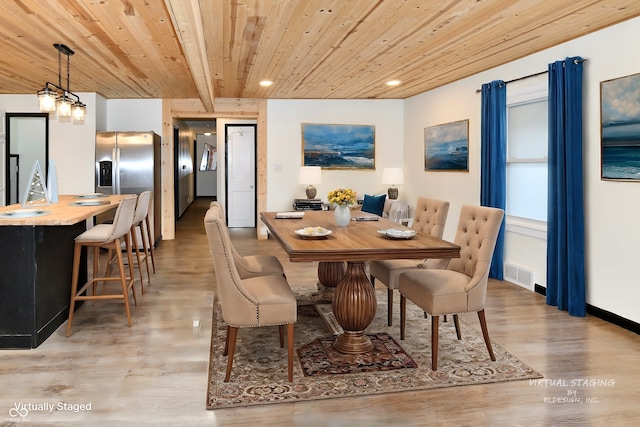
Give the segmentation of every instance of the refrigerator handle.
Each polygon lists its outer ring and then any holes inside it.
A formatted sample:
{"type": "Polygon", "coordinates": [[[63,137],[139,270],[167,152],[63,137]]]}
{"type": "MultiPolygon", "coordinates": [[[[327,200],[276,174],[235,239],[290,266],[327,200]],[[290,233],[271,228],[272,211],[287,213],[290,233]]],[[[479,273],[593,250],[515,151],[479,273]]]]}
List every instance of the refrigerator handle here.
{"type": "Polygon", "coordinates": [[[112,155],[114,162],[114,168],[112,168],[114,188],[113,190],[113,194],[120,194],[120,148],[113,148],[112,155]]]}

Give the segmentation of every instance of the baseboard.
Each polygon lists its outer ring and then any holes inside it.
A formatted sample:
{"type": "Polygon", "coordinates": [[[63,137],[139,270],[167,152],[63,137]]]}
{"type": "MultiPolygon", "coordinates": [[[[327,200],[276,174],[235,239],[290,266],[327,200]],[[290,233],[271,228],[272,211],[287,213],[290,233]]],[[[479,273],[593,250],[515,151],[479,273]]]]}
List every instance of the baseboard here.
{"type": "MultiPolygon", "coordinates": [[[[591,315],[621,327],[637,334],[640,335],[640,323],[635,322],[603,309],[587,304],[586,307],[586,312],[591,315]]],[[[540,285],[536,284],[534,286],[534,291],[539,294],[546,296],[546,288],[540,285]]]]}

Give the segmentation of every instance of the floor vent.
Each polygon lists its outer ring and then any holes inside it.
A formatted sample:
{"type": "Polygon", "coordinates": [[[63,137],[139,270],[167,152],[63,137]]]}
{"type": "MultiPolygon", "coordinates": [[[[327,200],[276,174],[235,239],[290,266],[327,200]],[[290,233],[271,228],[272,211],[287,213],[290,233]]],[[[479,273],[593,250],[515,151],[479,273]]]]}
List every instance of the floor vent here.
{"type": "Polygon", "coordinates": [[[504,270],[504,276],[506,280],[524,287],[528,289],[533,290],[533,271],[529,269],[509,263],[505,263],[504,270]]]}

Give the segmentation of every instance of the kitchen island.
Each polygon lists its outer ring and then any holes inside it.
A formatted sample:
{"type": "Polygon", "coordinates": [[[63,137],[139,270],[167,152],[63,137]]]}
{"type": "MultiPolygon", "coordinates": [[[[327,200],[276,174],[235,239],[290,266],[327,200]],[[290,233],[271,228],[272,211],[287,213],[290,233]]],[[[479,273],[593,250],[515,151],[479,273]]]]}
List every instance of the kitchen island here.
{"type": "MultiPolygon", "coordinates": [[[[36,348],[68,318],[73,263],[74,239],[87,229],[87,220],[117,207],[121,200],[135,195],[111,195],[94,199],[78,196],[60,196],[58,203],[42,206],[31,206],[27,209],[41,210],[32,216],[24,216],[20,214],[22,206],[17,204],[0,208],[0,348],[36,348]],[[93,205],[89,200],[104,202],[93,205]],[[84,201],[88,205],[77,205],[84,201]]],[[[86,254],[82,256],[80,280],[86,280],[87,272],[86,254]]]]}

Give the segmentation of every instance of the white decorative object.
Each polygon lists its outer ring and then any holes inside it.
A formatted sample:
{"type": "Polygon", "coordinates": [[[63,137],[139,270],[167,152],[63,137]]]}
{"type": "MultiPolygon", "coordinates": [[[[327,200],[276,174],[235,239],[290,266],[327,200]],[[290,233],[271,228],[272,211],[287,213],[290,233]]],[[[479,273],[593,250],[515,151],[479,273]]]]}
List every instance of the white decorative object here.
{"type": "Polygon", "coordinates": [[[56,166],[54,160],[49,160],[49,166],[47,180],[47,186],[49,193],[49,200],[53,203],[58,203],[58,196],[57,177],[56,166]]]}
{"type": "Polygon", "coordinates": [[[42,171],[38,161],[36,160],[30,175],[29,184],[25,191],[22,207],[50,205],[51,204],[44,180],[42,171]]]}
{"type": "Polygon", "coordinates": [[[347,227],[351,220],[351,212],[349,206],[345,205],[336,205],[334,213],[337,227],[347,227]]]}

